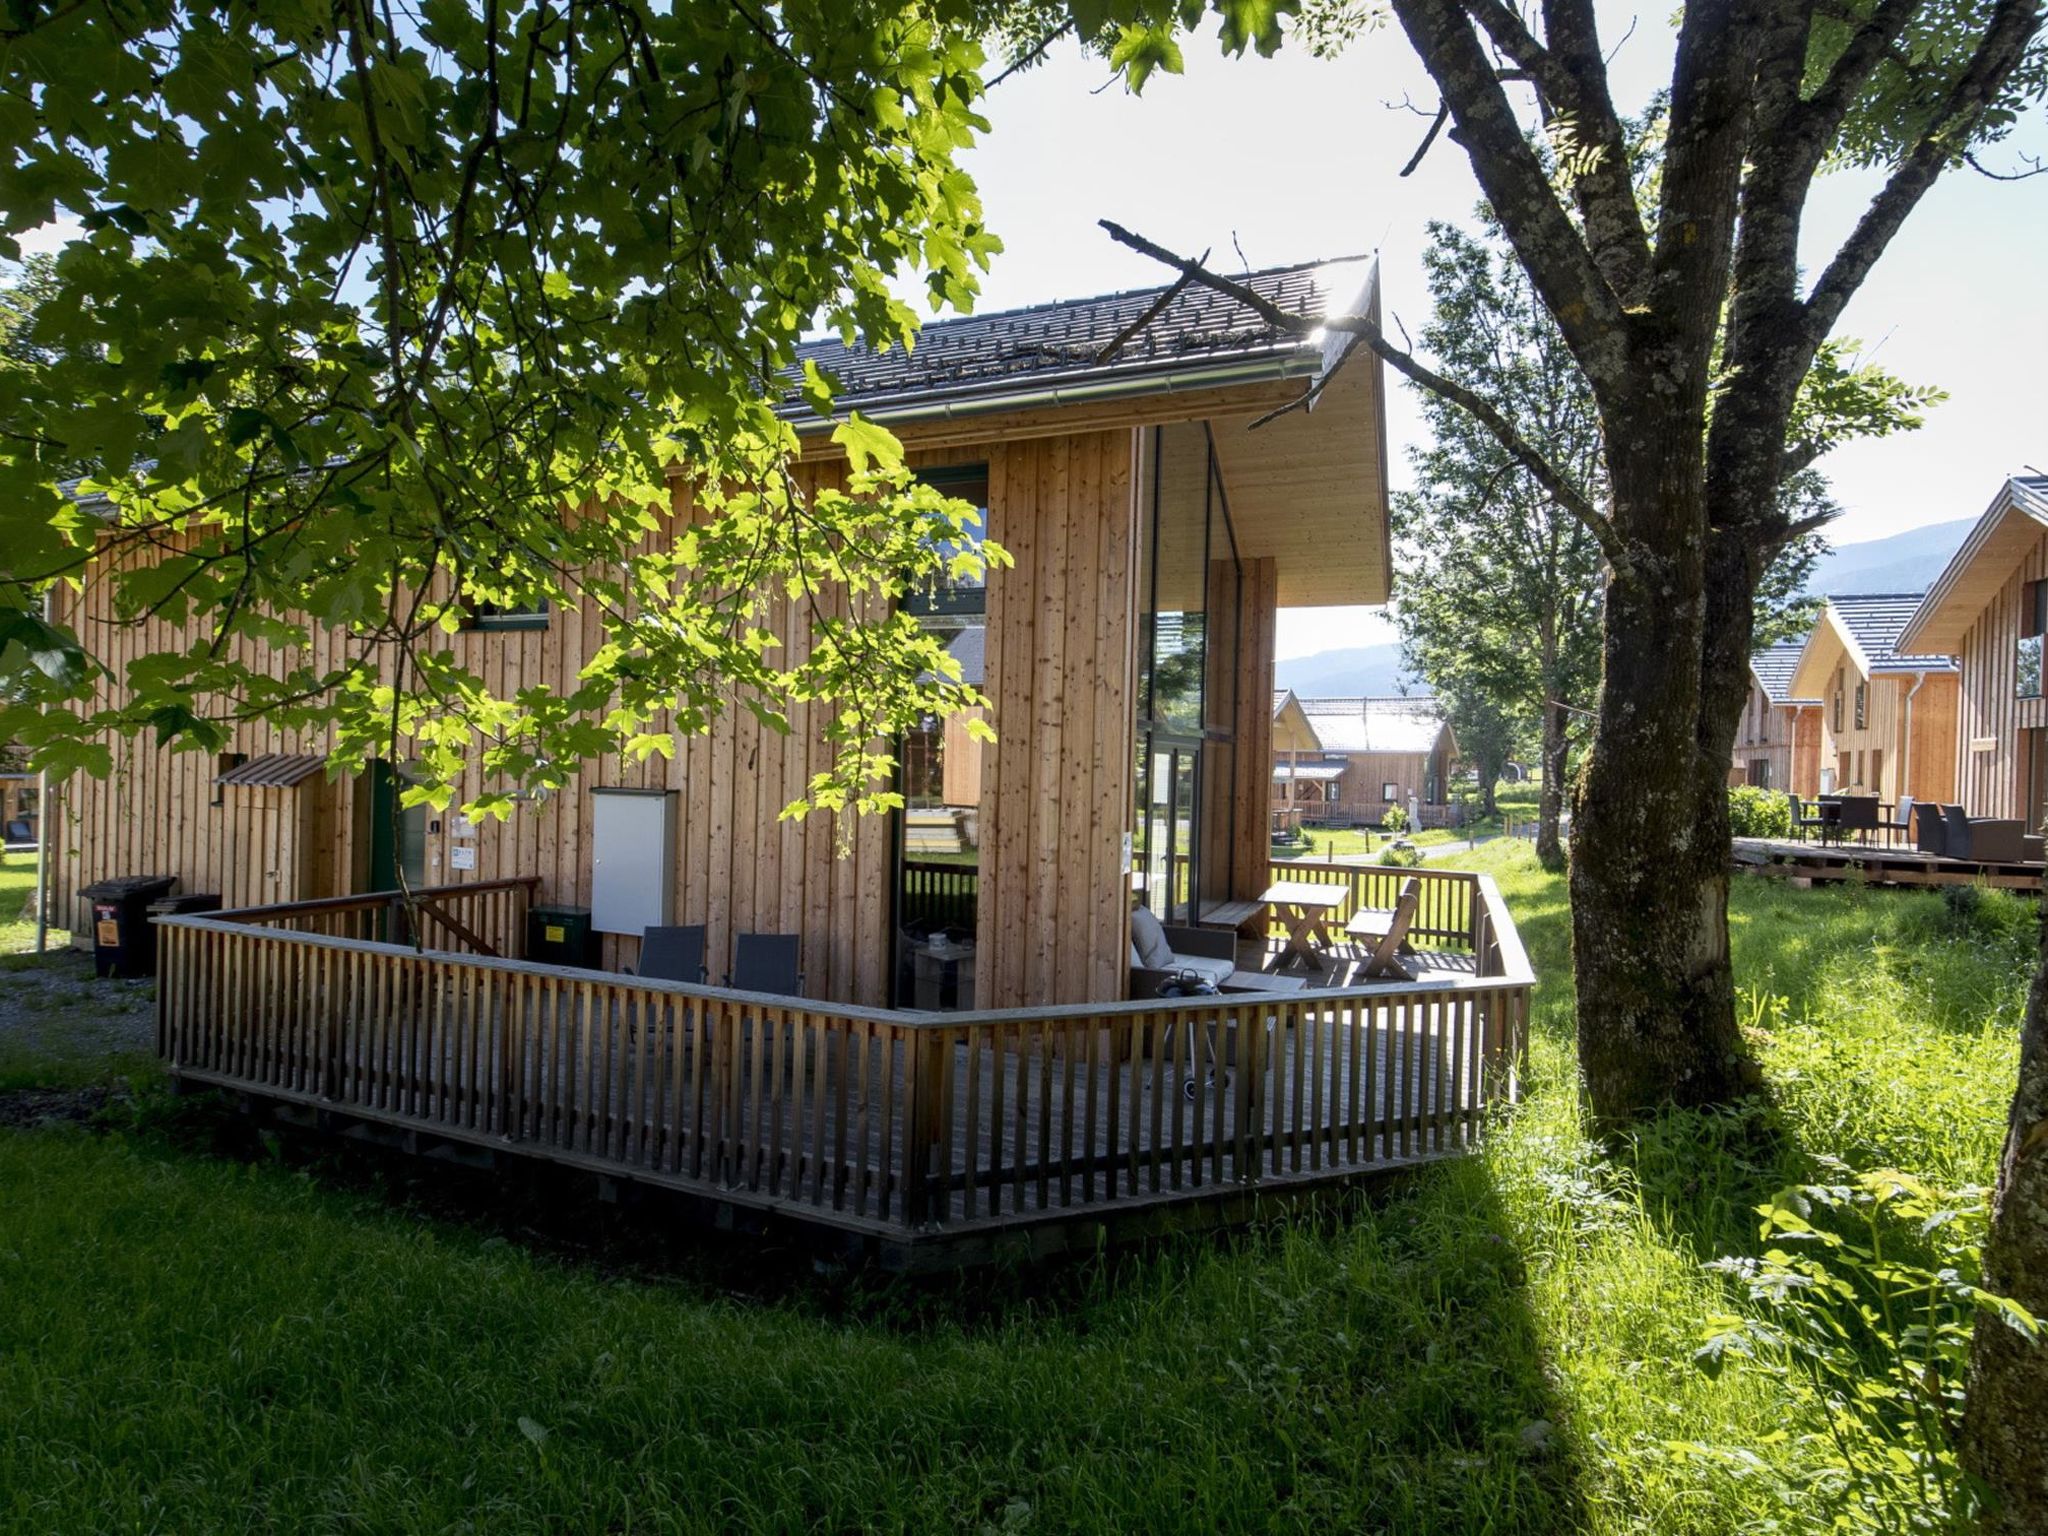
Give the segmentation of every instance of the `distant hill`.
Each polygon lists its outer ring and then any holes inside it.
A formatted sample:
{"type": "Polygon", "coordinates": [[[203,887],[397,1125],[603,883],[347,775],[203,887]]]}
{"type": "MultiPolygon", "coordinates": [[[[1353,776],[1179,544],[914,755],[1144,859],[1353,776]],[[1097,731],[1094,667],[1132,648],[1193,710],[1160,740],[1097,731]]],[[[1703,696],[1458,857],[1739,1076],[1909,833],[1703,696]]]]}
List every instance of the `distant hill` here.
{"type": "Polygon", "coordinates": [[[1974,519],[1961,519],[1913,529],[1885,538],[1842,545],[1820,558],[1807,584],[1807,591],[1820,595],[1856,593],[1907,593],[1924,591],[1940,573],[1974,524],[1974,519]]]}
{"type": "MultiPolygon", "coordinates": [[[[1397,641],[1374,645],[1334,649],[1276,662],[1276,687],[1289,688],[1304,697],[1367,695],[1390,695],[1402,692],[1400,647],[1397,641]]],[[[1427,692],[1418,684],[1409,687],[1408,692],[1427,692]]]]}

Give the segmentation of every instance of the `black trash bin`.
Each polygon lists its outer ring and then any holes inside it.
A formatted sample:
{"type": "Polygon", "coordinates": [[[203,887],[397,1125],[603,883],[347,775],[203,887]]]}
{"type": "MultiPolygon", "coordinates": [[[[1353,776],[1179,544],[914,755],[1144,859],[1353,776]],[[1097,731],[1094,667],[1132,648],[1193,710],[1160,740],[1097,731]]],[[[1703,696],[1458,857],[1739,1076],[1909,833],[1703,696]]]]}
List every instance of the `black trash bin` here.
{"type": "Polygon", "coordinates": [[[150,903],[168,894],[177,882],[175,877],[129,876],[99,881],[84,888],[80,894],[91,902],[96,975],[146,979],[156,973],[156,934],[148,919],[150,903]]]}
{"type": "Polygon", "coordinates": [[[597,968],[600,960],[598,937],[591,925],[591,910],[587,907],[540,905],[528,909],[525,958],[533,962],[580,968],[597,968]]]}

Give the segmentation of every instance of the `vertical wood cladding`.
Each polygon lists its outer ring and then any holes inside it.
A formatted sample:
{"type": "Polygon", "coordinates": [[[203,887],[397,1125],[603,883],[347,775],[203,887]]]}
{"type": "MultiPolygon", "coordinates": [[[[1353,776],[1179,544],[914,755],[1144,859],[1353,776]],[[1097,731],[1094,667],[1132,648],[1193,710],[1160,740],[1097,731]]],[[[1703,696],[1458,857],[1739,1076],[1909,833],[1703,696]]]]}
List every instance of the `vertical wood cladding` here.
{"type": "MultiPolygon", "coordinates": [[[[948,462],[989,462],[992,533],[1017,559],[990,583],[988,670],[997,743],[985,749],[979,998],[985,1006],[1094,1000],[1121,995],[1129,913],[1121,860],[1129,797],[1135,516],[1132,431],[1121,429],[948,452],[948,462]]],[[[432,813],[426,875],[434,884],[539,874],[542,903],[590,904],[590,794],[595,786],[677,790],[676,922],[705,922],[711,979],[722,981],[738,932],[798,932],[808,994],[872,1006],[888,1002],[893,834],[887,818],[780,817],[829,760],[822,710],[797,705],[787,735],[762,727],[745,708],[728,709],[706,734],[680,740],[675,758],[587,760],[568,790],[459,835],[456,813],[432,813]],[[474,869],[453,868],[455,849],[474,850],[474,869]]],[[[350,892],[367,879],[367,785],[315,776],[290,789],[225,788],[215,806],[211,754],[163,752],[146,736],[112,742],[116,769],[107,780],[75,779],[56,795],[58,915],[83,930],[79,887],[114,873],[174,873],[185,891],[218,890],[231,906],[350,892]]],[[[500,696],[536,682],[567,692],[602,636],[595,610],[556,610],[545,629],[464,631],[451,644],[500,696]]],[[[131,661],[171,639],[166,625],[115,626],[104,582],[89,584],[68,618],[120,679],[131,661]]],[[[326,753],[327,738],[251,724],[235,728],[233,752],[326,753]]],[[[793,662],[810,644],[809,611],[783,602],[765,620],[793,662]]],[[[606,935],[601,958],[610,969],[636,962],[638,939],[606,935]]],[[[830,461],[801,466],[800,477],[813,490],[843,473],[830,461]]],[[[327,633],[314,640],[314,664],[327,665],[339,641],[327,633]]],[[[485,787],[472,775],[457,802],[485,787]]]]}
{"type": "Polygon", "coordinates": [[[1135,628],[1136,499],[1133,493],[1135,433],[1120,430],[995,445],[988,450],[991,534],[1016,562],[989,583],[987,689],[997,741],[984,752],[977,999],[983,1006],[1084,1001],[1122,995],[1128,944],[1128,888],[1121,849],[1129,821],[1135,628]]]}
{"type": "Polygon", "coordinates": [[[1972,816],[2032,819],[2023,802],[2021,732],[2048,726],[2048,700],[2016,697],[2016,646],[2021,636],[2024,589],[2032,581],[2048,579],[2048,533],[2035,541],[1965,634],[1960,647],[1961,674],[1955,734],[1955,783],[1966,807],[1972,816]]]}

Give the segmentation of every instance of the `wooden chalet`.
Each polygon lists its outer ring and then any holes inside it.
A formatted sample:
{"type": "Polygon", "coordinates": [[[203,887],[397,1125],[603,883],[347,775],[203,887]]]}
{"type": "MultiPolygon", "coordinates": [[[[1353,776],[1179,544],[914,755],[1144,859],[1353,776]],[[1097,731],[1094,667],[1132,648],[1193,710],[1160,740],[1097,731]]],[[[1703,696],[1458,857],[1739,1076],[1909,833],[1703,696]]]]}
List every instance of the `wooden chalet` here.
{"type": "Polygon", "coordinates": [[[1958,668],[1950,655],[1901,648],[1900,635],[1920,602],[1920,594],[1830,595],[1803,645],[1788,688],[1792,697],[1820,700],[1817,786],[1818,793],[1868,794],[1889,805],[1908,794],[1916,801],[1952,802],[1955,792],[1958,668]]]}
{"type": "Polygon", "coordinates": [[[1422,826],[1449,825],[1454,818],[1448,790],[1458,755],[1455,735],[1434,699],[1426,697],[1349,697],[1300,699],[1290,692],[1275,694],[1272,782],[1273,824],[1378,825],[1390,807],[1417,812],[1422,826]]]}
{"type": "Polygon", "coordinates": [[[1952,796],[1974,817],[2018,819],[2034,834],[2048,828],[2048,705],[2043,698],[2042,650],[2048,626],[2048,476],[2008,477],[1968,536],[1904,624],[1898,642],[1915,650],[1953,656],[1959,669],[1958,720],[1952,743],[1952,796]]]}
{"type": "Polygon", "coordinates": [[[1822,700],[1793,696],[1791,684],[1806,642],[1795,638],[1761,650],[1751,657],[1749,690],[1732,755],[1729,783],[1782,791],[1810,799],[1820,792],[1821,726],[1822,700]]]}
{"type": "MultiPolygon", "coordinates": [[[[714,957],[746,930],[800,934],[804,974],[817,993],[876,1008],[912,1000],[914,950],[935,923],[974,947],[971,962],[949,961],[947,1000],[1001,1007],[1098,1000],[1122,994],[1132,890],[1171,919],[1204,902],[1247,899],[1265,886],[1272,643],[1279,605],[1382,603],[1390,592],[1380,363],[1361,348],[1313,404],[1252,431],[1250,421],[1298,397],[1340,354],[1274,329],[1226,298],[1191,287],[1105,356],[1104,351],[1161,297],[1149,290],[931,324],[911,351],[859,352],[827,340],[806,353],[841,379],[840,403],[894,429],[928,478],[985,509],[987,530],[1017,561],[991,585],[942,593],[926,616],[988,693],[998,742],[982,749],[956,720],[901,743],[905,815],[860,820],[845,858],[829,815],[782,823],[780,809],[800,795],[823,750],[800,711],[787,740],[737,709],[666,762],[587,761],[576,787],[500,824],[408,810],[394,841],[388,803],[400,771],[382,763],[335,781],[324,771],[327,742],[246,724],[219,758],[117,740],[115,773],[65,789],[57,911],[82,931],[80,887],[112,874],[166,874],[237,907],[388,889],[401,867],[414,885],[538,876],[540,902],[593,908],[607,968],[631,965],[646,923],[706,923],[714,957]],[[652,907],[613,908],[593,852],[605,824],[633,820],[668,848],[665,889],[652,907]]],[[[599,636],[594,614],[493,614],[456,639],[466,661],[512,688],[529,681],[570,686],[599,636]]],[[[107,586],[90,583],[60,617],[106,641],[111,675],[164,635],[106,624],[107,586]]],[[[1321,312],[1323,269],[1307,264],[1255,274],[1251,283],[1290,310],[1321,312]]],[[[843,473],[821,423],[799,468],[814,483],[843,473]]],[[[1338,301],[1378,301],[1353,264],[1338,301]]],[[[807,645],[807,618],[784,616],[784,646],[807,645]]]]}
{"type": "MultiPolygon", "coordinates": [[[[818,719],[798,708],[786,737],[734,709],[667,761],[587,761],[575,786],[497,824],[396,808],[402,763],[330,776],[326,740],[244,725],[218,759],[116,740],[114,773],[56,796],[58,919],[87,932],[81,887],[110,875],[175,875],[185,892],[221,892],[229,911],[160,918],[159,1046],[177,1082],[230,1088],[253,1112],[470,1161],[537,1160],[674,1200],[720,1225],[803,1234],[921,1268],[1217,1221],[1469,1147],[1494,1096],[1511,1094],[1533,980],[1497,888],[1483,875],[1291,864],[1290,879],[1328,883],[1330,925],[1392,909],[1440,963],[1408,980],[1366,979],[1353,960],[1309,982],[1251,972],[1216,996],[1128,1000],[1134,901],[1176,925],[1231,912],[1210,935],[1227,954],[1267,885],[1275,616],[1280,606],[1383,603],[1389,586],[1383,381],[1376,359],[1302,341],[1205,289],[1140,291],[932,324],[909,353],[808,349],[841,380],[840,404],[890,425],[929,479],[976,503],[1016,568],[925,600],[919,611],[988,694],[993,745],[936,720],[898,745],[906,810],[890,818],[780,820],[824,758],[818,719]],[[800,997],[721,988],[747,933],[795,936],[800,997]],[[586,910],[601,942],[589,968],[536,962],[525,950],[538,905],[586,910]],[[710,986],[638,976],[645,926],[702,924],[710,986]],[[1250,429],[1323,378],[1313,404],[1250,429]]],[[[600,635],[593,614],[493,614],[452,641],[505,684],[570,684],[600,635]]],[[[109,677],[166,636],[108,624],[108,588],[89,578],[59,619],[106,640],[109,677]]],[[[1246,279],[1278,305],[1312,315],[1326,302],[1320,269],[1297,265],[1246,279]]],[[[1440,794],[1447,759],[1429,745],[1399,749],[1413,768],[1377,774],[1404,793],[1440,794]]],[[[819,428],[798,472],[827,485],[844,467],[819,428]]],[[[799,607],[779,616],[781,644],[800,652],[812,619],[799,607]]],[[[1261,924],[1232,963],[1258,967],[1273,932],[1261,924]]],[[[1356,301],[1377,312],[1376,274],[1356,301]]]]}

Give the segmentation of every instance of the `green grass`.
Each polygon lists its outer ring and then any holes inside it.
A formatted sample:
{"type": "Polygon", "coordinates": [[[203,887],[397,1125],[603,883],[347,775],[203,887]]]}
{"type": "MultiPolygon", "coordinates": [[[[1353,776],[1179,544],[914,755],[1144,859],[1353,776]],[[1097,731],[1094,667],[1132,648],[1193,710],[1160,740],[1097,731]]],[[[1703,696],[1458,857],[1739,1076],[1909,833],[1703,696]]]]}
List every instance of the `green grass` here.
{"type": "MultiPolygon", "coordinates": [[[[0,957],[33,949],[35,937],[33,902],[36,858],[33,851],[0,853],[0,957]]],[[[52,930],[48,942],[54,946],[69,942],[68,931],[52,930]]]]}
{"type": "Polygon", "coordinates": [[[1988,1180],[2008,1094],[2029,943],[2018,902],[1997,902],[1963,925],[1933,895],[1793,891],[1759,881],[1737,883],[1734,943],[1779,1103],[1774,1136],[1755,1118],[1670,1116],[1625,1157],[1605,1157],[1581,1135],[1571,1062],[1568,924],[1561,881],[1538,870],[1523,843],[1498,843],[1470,857],[1501,879],[1542,978],[1525,1103],[1480,1155],[1353,1215],[1026,1275],[985,1275],[924,1287],[825,1275],[690,1241],[648,1257],[641,1240],[580,1252],[528,1237],[524,1215],[493,1204],[420,1203],[354,1158],[333,1165],[225,1158],[194,1139],[189,1108],[154,1104],[115,1131],[0,1131],[0,1529],[579,1531],[859,1529],[1707,1533],[1824,1530],[1822,1506],[1789,1494],[1813,1454],[1814,1408],[1769,1372],[1738,1362],[1711,1378],[1690,1362],[1703,1326],[1738,1301],[1703,1259],[1757,1247],[1751,1205],[1823,1152],[1907,1166],[1944,1181],[1988,1180]]]}

